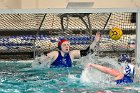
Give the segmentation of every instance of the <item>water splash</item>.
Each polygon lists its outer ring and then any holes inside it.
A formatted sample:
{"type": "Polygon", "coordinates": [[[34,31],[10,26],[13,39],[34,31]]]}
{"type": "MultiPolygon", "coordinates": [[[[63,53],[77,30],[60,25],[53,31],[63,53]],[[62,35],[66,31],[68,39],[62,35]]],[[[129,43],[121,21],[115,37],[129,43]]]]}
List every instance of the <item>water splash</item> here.
{"type": "Polygon", "coordinates": [[[120,69],[121,67],[122,66],[118,64],[117,58],[101,57],[95,56],[95,54],[90,54],[86,56],[81,58],[80,61],[82,66],[84,67],[86,64],[91,63],[98,64],[111,68],[116,69],[120,69]]]}
{"type": "MultiPolygon", "coordinates": [[[[86,83],[87,84],[91,83],[98,86],[99,85],[101,86],[102,84],[103,87],[108,85],[115,85],[115,82],[113,82],[114,77],[106,74],[98,70],[91,67],[92,68],[85,68],[82,72],[81,77],[80,79],[82,83],[86,83]]],[[[90,63],[99,64],[103,66],[104,66],[118,70],[122,67],[118,64],[118,63],[115,57],[114,59],[112,58],[107,57],[101,58],[94,55],[96,54],[91,54],[93,55],[89,55],[85,57],[81,58],[81,66],[82,64],[84,68],[86,65],[86,64],[90,63]]]]}
{"type": "Polygon", "coordinates": [[[51,63],[51,59],[48,59],[47,56],[43,55],[39,56],[41,57],[36,57],[34,61],[32,63],[32,68],[35,69],[49,68],[51,63]]]}
{"type": "Polygon", "coordinates": [[[91,85],[95,87],[101,87],[102,88],[107,87],[112,85],[116,85],[115,84],[113,81],[113,77],[104,73],[103,73],[96,69],[92,68],[85,68],[82,73],[80,79],[81,83],[83,83],[87,85],[91,85]]]}

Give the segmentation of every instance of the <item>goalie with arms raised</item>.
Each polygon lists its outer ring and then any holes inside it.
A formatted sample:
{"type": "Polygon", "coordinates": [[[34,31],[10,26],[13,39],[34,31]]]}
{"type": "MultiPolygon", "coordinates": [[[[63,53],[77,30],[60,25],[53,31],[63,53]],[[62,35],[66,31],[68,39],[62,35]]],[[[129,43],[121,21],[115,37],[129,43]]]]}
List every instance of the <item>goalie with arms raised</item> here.
{"type": "Polygon", "coordinates": [[[47,56],[44,56],[44,55],[40,57],[38,57],[33,61],[32,66],[33,67],[42,66],[40,67],[45,67],[45,65],[49,66],[50,67],[72,67],[73,61],[73,59],[88,55],[90,50],[94,49],[94,48],[99,40],[100,40],[100,34],[101,33],[97,32],[95,38],[95,40],[93,42],[87,49],[83,50],[74,50],[70,51],[70,42],[68,40],[64,39],[59,41],[58,46],[59,51],[53,51],[47,54],[47,56]]]}

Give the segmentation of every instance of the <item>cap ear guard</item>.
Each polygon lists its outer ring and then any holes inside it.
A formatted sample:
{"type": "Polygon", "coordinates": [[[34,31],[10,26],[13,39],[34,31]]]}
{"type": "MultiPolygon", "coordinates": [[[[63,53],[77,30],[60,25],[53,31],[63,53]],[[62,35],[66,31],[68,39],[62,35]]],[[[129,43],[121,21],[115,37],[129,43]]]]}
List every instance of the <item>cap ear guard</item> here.
{"type": "Polygon", "coordinates": [[[58,44],[58,49],[61,50],[61,45],[59,46],[58,44]]]}

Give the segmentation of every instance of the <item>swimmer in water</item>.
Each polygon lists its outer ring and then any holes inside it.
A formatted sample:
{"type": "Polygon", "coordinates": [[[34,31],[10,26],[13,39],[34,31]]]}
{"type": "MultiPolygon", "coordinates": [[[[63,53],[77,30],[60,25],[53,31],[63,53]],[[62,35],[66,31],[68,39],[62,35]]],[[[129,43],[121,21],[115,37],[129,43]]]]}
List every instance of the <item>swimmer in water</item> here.
{"type": "MultiPolygon", "coordinates": [[[[51,60],[51,62],[49,62],[51,68],[52,67],[72,67],[72,60],[78,58],[83,57],[81,56],[85,56],[89,54],[91,50],[93,50],[97,43],[100,39],[100,34],[101,33],[97,32],[95,38],[95,40],[93,42],[87,49],[83,50],[74,50],[70,51],[70,42],[68,40],[64,39],[59,41],[58,43],[58,47],[59,51],[53,51],[47,54],[47,57],[46,55],[45,59],[47,63],[47,60],[51,60]]],[[[40,60],[39,59],[35,59],[35,60],[32,64],[33,67],[33,64],[36,64],[41,65],[42,64],[40,60]]]]}
{"type": "Polygon", "coordinates": [[[118,58],[119,62],[124,63],[126,63],[126,65],[123,70],[125,71],[122,73],[120,71],[112,69],[113,68],[110,68],[96,64],[90,63],[87,64],[86,67],[92,67],[100,71],[115,77],[114,79],[117,85],[118,84],[122,84],[133,83],[135,71],[135,67],[134,64],[131,63],[131,61],[130,57],[126,54],[122,54],[119,58],[119,60],[118,58]]]}

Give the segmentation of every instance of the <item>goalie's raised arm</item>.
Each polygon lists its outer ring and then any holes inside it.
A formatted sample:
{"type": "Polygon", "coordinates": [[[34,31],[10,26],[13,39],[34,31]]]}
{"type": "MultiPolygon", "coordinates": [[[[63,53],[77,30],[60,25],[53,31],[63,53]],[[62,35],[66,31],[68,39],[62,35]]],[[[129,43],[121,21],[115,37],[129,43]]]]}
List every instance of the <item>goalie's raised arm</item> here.
{"type": "Polygon", "coordinates": [[[73,58],[78,58],[83,56],[87,56],[90,52],[90,51],[94,49],[97,43],[97,41],[98,43],[101,37],[100,32],[97,32],[95,36],[95,38],[91,45],[85,49],[83,50],[74,50],[70,52],[70,56],[71,54],[73,58]]]}
{"type": "Polygon", "coordinates": [[[97,32],[95,38],[95,39],[90,46],[90,49],[94,49],[97,43],[98,42],[99,42],[101,37],[100,32],[97,32]]]}
{"type": "Polygon", "coordinates": [[[39,65],[40,66],[44,66],[46,65],[52,67],[72,67],[72,62],[73,64],[72,60],[76,58],[81,58],[79,57],[85,56],[90,53],[89,52],[89,51],[94,48],[97,43],[100,39],[100,33],[98,32],[97,31],[94,42],[87,48],[88,49],[82,50],[78,49],[80,50],[74,50],[70,51],[70,42],[68,40],[64,39],[60,40],[58,43],[58,47],[59,51],[53,51],[47,54],[47,56],[42,56],[38,58],[35,59],[32,66],[35,65],[35,66],[39,65]]]}

